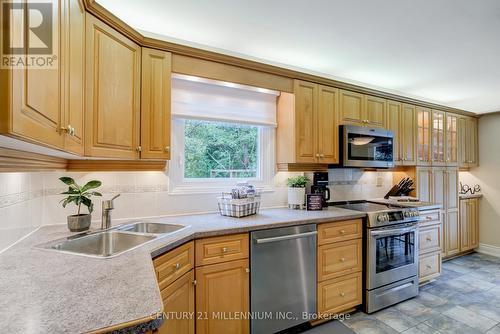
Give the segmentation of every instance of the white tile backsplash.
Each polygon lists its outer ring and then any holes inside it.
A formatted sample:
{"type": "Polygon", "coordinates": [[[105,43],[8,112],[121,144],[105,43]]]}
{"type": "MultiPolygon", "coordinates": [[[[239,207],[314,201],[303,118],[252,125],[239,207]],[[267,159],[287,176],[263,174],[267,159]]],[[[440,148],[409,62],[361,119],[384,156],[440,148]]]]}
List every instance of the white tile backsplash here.
{"type": "Polygon", "coordinates": [[[389,191],[393,184],[393,173],[389,171],[365,171],[361,169],[346,169],[341,168],[337,169],[329,169],[329,180],[331,195],[330,201],[361,200],[361,199],[376,198],[382,197],[389,191]]]}

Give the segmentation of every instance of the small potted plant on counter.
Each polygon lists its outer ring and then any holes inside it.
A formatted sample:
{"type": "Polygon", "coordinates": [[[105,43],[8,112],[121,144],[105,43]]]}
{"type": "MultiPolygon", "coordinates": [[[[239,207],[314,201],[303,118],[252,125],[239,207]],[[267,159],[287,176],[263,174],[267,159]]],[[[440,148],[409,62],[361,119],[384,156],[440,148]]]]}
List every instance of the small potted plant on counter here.
{"type": "Polygon", "coordinates": [[[305,201],[305,189],[306,185],[310,180],[305,176],[296,176],[287,179],[288,191],[288,204],[289,208],[302,209],[304,205],[305,201]]]}
{"type": "Polygon", "coordinates": [[[78,207],[77,214],[68,216],[67,219],[68,227],[71,232],[81,232],[89,229],[91,222],[91,214],[93,210],[93,205],[91,197],[96,196],[102,196],[102,194],[93,190],[101,186],[102,182],[96,180],[90,181],[83,186],[79,186],[75,181],[75,180],[69,177],[61,177],[60,180],[69,187],[67,191],[60,193],[68,196],[61,200],[62,206],[65,208],[68,204],[73,203],[78,207]],[[81,214],[81,208],[82,204],[87,207],[88,214],[81,214]]]}

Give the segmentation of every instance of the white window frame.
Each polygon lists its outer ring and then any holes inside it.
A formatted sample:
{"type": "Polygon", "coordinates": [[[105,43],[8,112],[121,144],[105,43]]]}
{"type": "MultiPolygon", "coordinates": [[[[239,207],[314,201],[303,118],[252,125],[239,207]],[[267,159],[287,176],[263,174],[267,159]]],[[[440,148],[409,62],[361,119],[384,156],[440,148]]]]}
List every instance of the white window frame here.
{"type": "Polygon", "coordinates": [[[174,195],[177,194],[190,194],[219,193],[230,190],[237,182],[248,181],[255,186],[259,191],[263,192],[274,191],[273,180],[276,170],[275,156],[276,130],[272,127],[258,126],[258,165],[257,176],[254,178],[216,178],[188,179],[184,178],[184,139],[185,119],[179,118],[172,118],[172,153],[168,171],[169,179],[169,193],[174,195]]]}

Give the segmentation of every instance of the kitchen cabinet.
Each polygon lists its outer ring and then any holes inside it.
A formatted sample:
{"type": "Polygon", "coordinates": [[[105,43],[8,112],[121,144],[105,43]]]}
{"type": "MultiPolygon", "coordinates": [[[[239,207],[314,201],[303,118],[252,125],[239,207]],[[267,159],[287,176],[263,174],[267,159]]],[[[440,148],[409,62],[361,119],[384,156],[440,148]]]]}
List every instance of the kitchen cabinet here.
{"type": "Polygon", "coordinates": [[[445,132],[445,162],[446,166],[458,166],[458,116],[450,113],[446,113],[445,132]]]}
{"type": "Polygon", "coordinates": [[[430,165],[431,163],[431,110],[427,108],[419,107],[416,108],[417,120],[417,165],[421,166],[430,165]]]}
{"type": "Polygon", "coordinates": [[[459,217],[458,210],[450,210],[445,213],[445,221],[446,231],[444,235],[445,237],[445,256],[451,256],[459,253],[460,249],[460,232],[459,217]]]}
{"type": "Polygon", "coordinates": [[[196,311],[198,315],[196,322],[196,334],[211,334],[224,333],[245,334],[249,332],[249,321],[243,317],[239,318],[235,318],[235,314],[247,314],[249,311],[249,266],[248,259],[244,259],[204,266],[196,268],[196,311]],[[229,319],[226,317],[232,317],[235,319],[229,319]]]}
{"type": "Polygon", "coordinates": [[[433,197],[432,193],[433,189],[432,186],[432,180],[433,176],[432,172],[432,168],[428,167],[417,167],[416,172],[416,187],[417,195],[420,200],[424,202],[431,202],[433,197]]]}
{"type": "Polygon", "coordinates": [[[143,48],[142,53],[141,108],[141,149],[140,157],[146,159],[152,159],[169,160],[171,151],[170,144],[171,108],[171,53],[153,49],[143,48]]]}
{"type": "Polygon", "coordinates": [[[294,80],[294,95],[282,93],[278,101],[277,157],[278,164],[298,163],[321,164],[331,164],[338,163],[338,89],[303,81],[294,80]]]}
{"type": "Polygon", "coordinates": [[[441,274],[441,268],[443,245],[444,241],[442,231],[442,220],[444,217],[442,210],[425,210],[420,212],[419,229],[419,281],[420,283],[428,281],[437,277],[441,274]]]}
{"type": "Polygon", "coordinates": [[[401,136],[400,134],[401,142],[401,158],[403,162],[403,165],[411,166],[415,166],[417,161],[416,152],[417,143],[416,108],[415,106],[407,104],[402,104],[402,113],[401,136]]]}
{"type": "Polygon", "coordinates": [[[318,224],[317,257],[317,309],[319,314],[326,315],[346,311],[362,303],[362,223],[360,219],[341,222],[326,223],[318,224]]]}
{"type": "Polygon", "coordinates": [[[169,334],[176,333],[195,334],[195,288],[194,271],[191,270],[185,274],[163,290],[161,291],[161,295],[164,307],[165,321],[158,331],[159,334],[169,334]]]}
{"type": "Polygon", "coordinates": [[[86,95],[85,146],[85,155],[93,157],[136,159],[140,157],[140,125],[141,47],[93,16],[87,14],[86,28],[86,95]]]}
{"type": "Polygon", "coordinates": [[[460,231],[461,235],[460,240],[460,251],[463,252],[473,250],[479,246],[479,198],[472,198],[468,199],[460,199],[460,231]]]}
{"type": "MultiPolygon", "coordinates": [[[[11,106],[6,106],[0,115],[0,133],[39,144],[77,154],[83,154],[83,88],[84,80],[83,73],[84,69],[85,11],[78,0],[60,0],[52,2],[54,17],[54,31],[57,49],[53,51],[57,57],[57,63],[54,69],[45,68],[41,69],[28,67],[9,71],[4,70],[3,74],[7,79],[4,89],[11,95],[11,106]]],[[[27,35],[32,31],[26,26],[26,21],[18,21],[21,16],[12,16],[13,23],[12,27],[19,35],[24,34],[23,38],[29,40],[27,35]]]]}
{"type": "Polygon", "coordinates": [[[458,135],[459,149],[458,153],[459,157],[459,167],[463,168],[467,168],[474,167],[478,166],[478,129],[477,118],[471,117],[461,116],[458,120],[458,135]]]}
{"type": "Polygon", "coordinates": [[[239,234],[216,237],[204,238],[195,241],[195,250],[196,266],[200,266],[219,263],[248,258],[249,254],[249,238],[248,234],[245,233],[239,234]]]}
{"type": "Polygon", "coordinates": [[[440,253],[430,253],[419,256],[419,281],[420,283],[428,281],[437,277],[441,275],[441,269],[442,261],[440,253]]]}
{"type": "Polygon", "coordinates": [[[442,166],[446,165],[445,158],[445,113],[441,111],[432,110],[431,117],[431,162],[433,166],[442,166]]]}
{"type": "Polygon", "coordinates": [[[377,97],[344,90],[339,90],[340,108],[340,124],[349,124],[372,127],[385,127],[387,122],[387,100],[377,97]]]}
{"type": "Polygon", "coordinates": [[[387,129],[394,133],[394,151],[393,153],[394,157],[394,161],[396,165],[403,165],[403,141],[404,131],[402,128],[403,124],[402,117],[403,119],[402,110],[402,105],[400,102],[392,101],[387,101],[387,129]]]}

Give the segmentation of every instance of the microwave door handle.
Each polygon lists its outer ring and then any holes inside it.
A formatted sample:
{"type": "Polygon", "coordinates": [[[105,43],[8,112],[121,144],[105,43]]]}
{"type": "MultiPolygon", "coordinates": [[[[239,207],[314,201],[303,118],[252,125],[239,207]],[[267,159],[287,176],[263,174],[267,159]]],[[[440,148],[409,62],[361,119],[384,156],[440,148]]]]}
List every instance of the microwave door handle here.
{"type": "Polygon", "coordinates": [[[385,236],[389,236],[397,234],[403,234],[409,232],[418,230],[417,229],[417,227],[410,227],[406,228],[398,228],[385,230],[377,231],[371,231],[369,235],[377,237],[381,236],[381,237],[385,236]]]}
{"type": "Polygon", "coordinates": [[[330,190],[327,186],[326,189],[326,196],[325,200],[327,201],[330,200],[330,190]]]}

